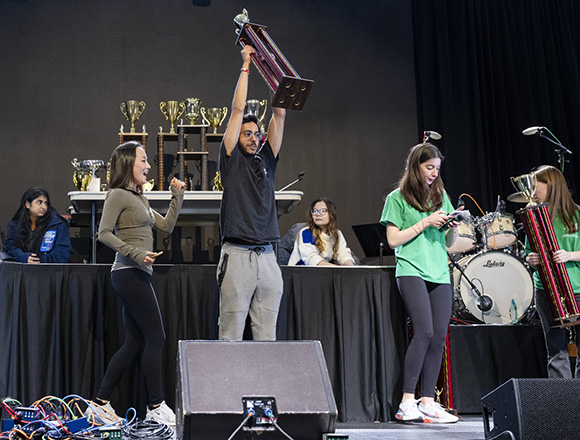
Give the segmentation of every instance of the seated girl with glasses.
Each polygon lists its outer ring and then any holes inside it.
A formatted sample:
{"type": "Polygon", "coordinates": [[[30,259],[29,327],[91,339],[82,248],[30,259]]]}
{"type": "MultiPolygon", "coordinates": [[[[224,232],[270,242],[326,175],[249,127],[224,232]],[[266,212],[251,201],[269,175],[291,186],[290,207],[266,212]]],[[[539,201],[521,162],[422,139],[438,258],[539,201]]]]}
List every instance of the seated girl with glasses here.
{"type": "Polygon", "coordinates": [[[320,198],[312,202],[307,219],[308,225],[300,230],[296,237],[294,248],[287,265],[330,266],[354,266],[354,259],[342,233],[337,227],[337,208],[333,202],[325,198],[320,198]]]}

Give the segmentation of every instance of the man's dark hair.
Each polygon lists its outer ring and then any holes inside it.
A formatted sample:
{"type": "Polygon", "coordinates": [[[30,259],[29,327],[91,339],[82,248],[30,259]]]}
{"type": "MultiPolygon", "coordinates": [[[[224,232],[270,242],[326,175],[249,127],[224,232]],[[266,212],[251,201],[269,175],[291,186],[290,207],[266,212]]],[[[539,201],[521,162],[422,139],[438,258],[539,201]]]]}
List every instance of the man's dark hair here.
{"type": "Polygon", "coordinates": [[[256,115],[249,113],[243,116],[242,125],[249,122],[253,122],[257,125],[259,130],[262,131],[261,125],[259,120],[256,115]]]}

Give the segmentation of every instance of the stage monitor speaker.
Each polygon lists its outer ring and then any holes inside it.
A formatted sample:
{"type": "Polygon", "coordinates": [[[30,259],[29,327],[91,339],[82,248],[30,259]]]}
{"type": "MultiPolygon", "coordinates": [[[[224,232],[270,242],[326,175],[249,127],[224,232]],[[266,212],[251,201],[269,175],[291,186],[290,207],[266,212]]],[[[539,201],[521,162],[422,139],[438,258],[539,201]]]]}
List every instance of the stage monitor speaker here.
{"type": "Polygon", "coordinates": [[[580,411],[580,379],[537,379],[511,379],[506,382],[482,398],[483,418],[485,434],[485,439],[539,440],[577,438],[578,432],[578,415],[580,411]],[[489,422],[492,415],[492,426],[489,422]]]}
{"type": "MultiPolygon", "coordinates": [[[[246,418],[242,398],[248,396],[269,396],[274,397],[278,413],[277,425],[293,439],[310,440],[320,440],[323,434],[335,432],[337,410],[320,341],[235,342],[227,341],[179,341],[177,367],[177,393],[176,412],[177,438],[183,440],[228,439],[246,418]]],[[[279,430],[247,431],[241,428],[233,439],[287,439],[279,430]]]]}

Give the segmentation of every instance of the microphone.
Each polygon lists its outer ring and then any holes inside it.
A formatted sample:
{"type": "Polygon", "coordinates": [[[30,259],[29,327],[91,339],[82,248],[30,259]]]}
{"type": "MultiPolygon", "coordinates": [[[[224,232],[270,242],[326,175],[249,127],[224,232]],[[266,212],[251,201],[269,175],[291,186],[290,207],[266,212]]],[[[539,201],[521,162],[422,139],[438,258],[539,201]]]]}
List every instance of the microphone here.
{"type": "Polygon", "coordinates": [[[425,140],[426,141],[430,138],[435,140],[439,140],[443,137],[438,132],[432,131],[426,131],[424,132],[425,140]]]}
{"type": "Polygon", "coordinates": [[[455,211],[449,214],[455,215],[454,216],[454,217],[445,222],[439,229],[440,233],[441,232],[449,228],[450,223],[454,221],[460,222],[464,220],[469,220],[471,217],[469,210],[463,210],[459,211],[455,211]]]}
{"type": "Polygon", "coordinates": [[[493,306],[493,302],[492,298],[487,295],[483,294],[483,295],[479,293],[480,292],[476,289],[477,293],[479,296],[476,301],[476,305],[481,312],[486,312],[490,310],[493,306]]]}
{"type": "Polygon", "coordinates": [[[296,183],[300,181],[301,181],[305,174],[303,171],[298,174],[298,178],[292,182],[281,189],[278,191],[283,191],[296,183]]]}
{"type": "Polygon", "coordinates": [[[545,127],[539,126],[532,126],[522,131],[522,134],[528,136],[537,134],[537,133],[542,131],[545,127]]]}

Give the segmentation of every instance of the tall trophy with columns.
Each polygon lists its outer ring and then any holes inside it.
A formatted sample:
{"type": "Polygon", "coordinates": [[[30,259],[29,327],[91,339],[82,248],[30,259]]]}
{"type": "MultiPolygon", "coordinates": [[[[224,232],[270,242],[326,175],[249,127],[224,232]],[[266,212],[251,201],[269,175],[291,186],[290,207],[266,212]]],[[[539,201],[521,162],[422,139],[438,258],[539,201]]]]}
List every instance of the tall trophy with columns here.
{"type": "Polygon", "coordinates": [[[556,325],[560,328],[580,324],[580,313],[564,262],[558,263],[554,262],[552,256],[554,252],[560,249],[547,208],[547,203],[538,204],[534,197],[536,191],[537,179],[535,173],[531,173],[511,178],[512,184],[528,201],[527,207],[516,212],[523,220],[525,232],[533,252],[537,253],[540,258],[540,263],[537,267],[544,290],[556,325]]]}
{"type": "Polygon", "coordinates": [[[235,43],[243,47],[250,44],[257,52],[251,55],[252,62],[256,67],[274,95],[272,106],[295,110],[302,110],[308,95],[314,82],[308,79],[301,78],[276,45],[266,31],[266,26],[249,22],[248,10],[244,9],[242,13],[237,15],[234,20],[238,37],[235,43]]]}

